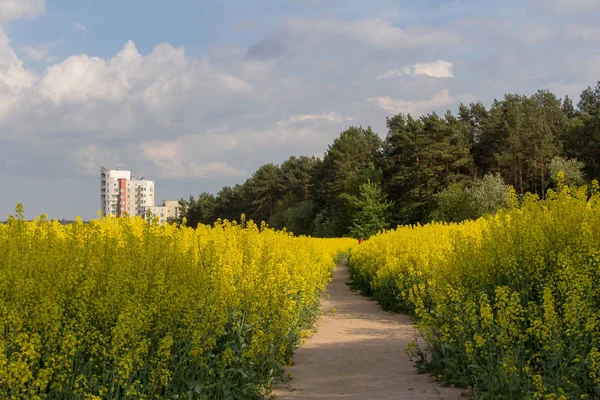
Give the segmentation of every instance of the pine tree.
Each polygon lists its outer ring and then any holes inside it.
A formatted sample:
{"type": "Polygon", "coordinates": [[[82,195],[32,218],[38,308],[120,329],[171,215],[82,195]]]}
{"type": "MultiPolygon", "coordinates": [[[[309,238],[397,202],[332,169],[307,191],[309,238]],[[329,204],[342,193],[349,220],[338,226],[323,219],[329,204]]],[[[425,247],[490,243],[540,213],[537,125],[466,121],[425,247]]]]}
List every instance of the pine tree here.
{"type": "Polygon", "coordinates": [[[574,106],[571,98],[567,95],[566,95],[564,100],[562,104],[562,110],[565,115],[567,118],[571,118],[575,117],[576,114],[574,106]]]}
{"type": "Polygon", "coordinates": [[[388,211],[393,203],[386,200],[388,196],[384,193],[379,185],[370,181],[360,186],[360,192],[359,196],[351,196],[351,204],[354,210],[350,232],[353,237],[366,239],[389,226],[389,218],[388,211]]]}

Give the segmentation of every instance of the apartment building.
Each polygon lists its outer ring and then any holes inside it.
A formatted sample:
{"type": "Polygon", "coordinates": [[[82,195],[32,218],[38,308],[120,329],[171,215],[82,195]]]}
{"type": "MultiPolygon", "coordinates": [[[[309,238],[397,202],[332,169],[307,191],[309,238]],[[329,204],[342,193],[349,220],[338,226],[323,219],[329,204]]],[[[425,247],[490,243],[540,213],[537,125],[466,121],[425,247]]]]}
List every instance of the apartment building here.
{"type": "Polygon", "coordinates": [[[155,186],[154,181],[148,180],[144,178],[138,179],[133,178],[127,182],[126,211],[128,215],[135,216],[139,215],[143,216],[149,207],[153,207],[155,203],[154,190],[155,186]]]}
{"type": "Polygon", "coordinates": [[[109,170],[103,167],[102,166],[101,171],[100,200],[101,200],[101,212],[102,216],[106,216],[110,215],[117,216],[123,215],[126,211],[126,195],[127,183],[131,178],[131,172],[119,169],[115,170],[109,170]]]}
{"type": "Polygon", "coordinates": [[[177,219],[179,216],[179,201],[175,200],[166,200],[159,206],[147,207],[146,210],[151,212],[153,216],[157,216],[161,224],[169,220],[177,219]]]}
{"type": "Polygon", "coordinates": [[[126,214],[133,216],[144,215],[148,207],[154,206],[154,181],[148,180],[144,178],[138,179],[131,175],[131,171],[121,170],[122,169],[111,170],[101,167],[101,186],[100,190],[101,210],[102,216],[114,215],[118,217],[126,214]]]}

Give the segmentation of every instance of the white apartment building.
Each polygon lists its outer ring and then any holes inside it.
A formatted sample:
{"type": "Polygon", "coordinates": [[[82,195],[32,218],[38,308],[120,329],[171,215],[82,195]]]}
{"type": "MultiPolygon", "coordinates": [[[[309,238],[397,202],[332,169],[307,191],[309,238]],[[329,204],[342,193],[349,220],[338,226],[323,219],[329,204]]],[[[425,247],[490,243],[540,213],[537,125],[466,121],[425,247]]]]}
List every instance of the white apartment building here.
{"type": "Polygon", "coordinates": [[[154,191],[154,181],[148,180],[144,178],[138,179],[133,178],[127,182],[126,211],[128,215],[134,216],[141,215],[143,216],[149,207],[153,207],[155,202],[154,191]]]}
{"type": "Polygon", "coordinates": [[[144,178],[138,179],[131,175],[131,171],[119,170],[109,170],[103,167],[101,169],[101,189],[100,187],[101,212],[102,216],[121,216],[126,213],[131,216],[144,215],[146,208],[154,206],[154,182],[144,178]]]}
{"type": "Polygon", "coordinates": [[[122,194],[125,189],[126,191],[126,182],[131,179],[131,172],[118,169],[116,170],[109,170],[103,167],[102,166],[101,171],[100,199],[101,201],[101,215],[106,216],[110,215],[119,216],[125,213],[124,202],[125,201],[122,194]]]}

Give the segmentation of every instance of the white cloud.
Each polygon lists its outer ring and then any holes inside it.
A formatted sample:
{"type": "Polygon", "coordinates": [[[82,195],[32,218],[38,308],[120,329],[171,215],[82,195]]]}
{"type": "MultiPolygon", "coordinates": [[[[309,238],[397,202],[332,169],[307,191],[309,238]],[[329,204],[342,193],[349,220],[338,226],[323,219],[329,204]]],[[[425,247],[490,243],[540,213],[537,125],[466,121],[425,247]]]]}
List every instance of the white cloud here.
{"type": "MultiPolygon", "coordinates": [[[[175,48],[168,44],[159,44],[147,55],[140,54],[133,42],[129,41],[114,57],[107,59],[80,54],[48,67],[39,75],[27,70],[12,47],[7,36],[0,26],[0,140],[24,143],[35,139],[37,143],[53,143],[53,136],[69,134],[69,156],[64,159],[76,166],[79,175],[95,175],[100,165],[116,165],[126,158],[128,163],[146,165],[155,176],[172,177],[241,176],[246,173],[243,169],[228,164],[219,154],[234,154],[239,140],[225,132],[190,135],[189,131],[205,124],[205,117],[214,118],[228,107],[245,99],[253,90],[253,82],[261,82],[269,77],[270,68],[260,61],[240,62],[228,65],[228,71],[213,66],[208,58],[192,59],[186,56],[183,48],[175,48]],[[160,140],[151,138],[172,135],[176,139],[160,140]],[[121,142],[118,147],[109,143],[116,137],[121,142]]],[[[21,46],[20,52],[35,61],[50,61],[49,49],[55,42],[36,46],[21,46]]],[[[247,147],[255,144],[246,142],[247,147]]]]}
{"type": "Polygon", "coordinates": [[[72,21],[72,27],[74,30],[86,33],[92,32],[91,31],[87,26],[82,23],[78,21],[72,21]]]}
{"type": "Polygon", "coordinates": [[[1,26],[0,28],[0,121],[3,116],[8,114],[19,102],[20,97],[27,89],[31,88],[37,78],[30,72],[25,69],[22,62],[18,58],[16,54],[10,45],[10,42],[1,26]]]}
{"type": "Polygon", "coordinates": [[[446,108],[460,101],[469,102],[475,101],[475,97],[471,95],[462,95],[455,97],[451,97],[448,88],[433,95],[431,99],[421,100],[411,100],[395,99],[386,96],[382,97],[373,97],[364,99],[368,102],[390,113],[395,114],[401,113],[408,114],[415,116],[419,116],[433,111],[438,109],[446,108]]]}
{"type": "MultiPolygon", "coordinates": [[[[0,85],[4,84],[9,88],[15,90],[31,87],[35,79],[32,73],[28,72],[23,66],[23,62],[19,60],[17,55],[10,45],[10,41],[0,26],[0,85]]],[[[0,99],[2,98],[0,90],[0,99]]]]}
{"type": "Polygon", "coordinates": [[[591,26],[575,25],[569,25],[566,30],[568,38],[575,40],[579,40],[595,42],[600,41],[600,27],[591,26]]]}
{"type": "Polygon", "coordinates": [[[364,42],[372,46],[388,49],[397,49],[431,47],[446,47],[458,45],[461,41],[461,35],[455,32],[433,28],[410,28],[402,29],[392,25],[389,21],[380,19],[372,18],[349,22],[334,20],[317,20],[298,18],[293,18],[288,21],[287,27],[294,33],[301,35],[326,37],[335,36],[347,37],[357,41],[364,42]]]}
{"type": "Polygon", "coordinates": [[[431,63],[419,63],[400,69],[392,69],[379,76],[378,79],[386,79],[398,76],[403,76],[407,75],[412,76],[422,75],[437,78],[449,78],[453,77],[453,64],[450,62],[439,60],[431,63]]]}
{"type": "MultiPolygon", "coordinates": [[[[0,37],[0,80],[13,89],[12,93],[0,92],[0,121],[32,119],[40,125],[37,129],[38,135],[49,129],[56,131],[81,131],[86,132],[113,129],[123,132],[148,118],[148,112],[160,125],[167,126],[173,122],[173,114],[182,108],[181,103],[191,96],[196,97],[201,91],[218,92],[221,99],[250,92],[253,85],[230,73],[226,73],[211,66],[207,60],[196,61],[187,58],[182,48],[175,48],[167,44],[160,44],[149,54],[144,56],[139,53],[133,42],[128,42],[121,51],[109,60],[83,55],[72,56],[58,64],[49,66],[42,75],[36,76],[23,67],[4,35],[0,37]],[[22,102],[29,102],[27,107],[16,107],[22,102]],[[35,115],[25,116],[39,109],[35,115]]],[[[218,107],[220,103],[211,97],[201,98],[205,106],[218,107]]]]}
{"type": "Polygon", "coordinates": [[[45,0],[0,0],[0,23],[2,23],[13,20],[24,18],[34,17],[41,14],[45,11],[45,0]]]}

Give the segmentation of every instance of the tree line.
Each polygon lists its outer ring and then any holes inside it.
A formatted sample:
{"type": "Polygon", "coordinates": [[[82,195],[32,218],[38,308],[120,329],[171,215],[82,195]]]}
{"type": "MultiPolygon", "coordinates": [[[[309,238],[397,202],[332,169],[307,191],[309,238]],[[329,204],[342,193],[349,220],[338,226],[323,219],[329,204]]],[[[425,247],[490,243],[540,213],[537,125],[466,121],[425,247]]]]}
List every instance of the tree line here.
{"type": "Polygon", "coordinates": [[[242,184],[224,187],[215,195],[205,192],[180,201],[181,215],[186,218],[188,226],[213,223],[218,219],[240,220],[241,213],[256,221],[265,221],[274,228],[285,228],[297,235],[367,237],[382,229],[402,224],[426,223],[432,220],[458,221],[493,212],[505,205],[510,186],[521,196],[528,192],[544,197],[547,190],[554,187],[558,171],[563,171],[567,183],[578,185],[599,177],[600,172],[600,80],[596,86],[584,89],[576,106],[568,96],[562,99],[547,90],[541,90],[531,96],[508,94],[487,108],[480,102],[459,106],[457,115],[448,110],[443,117],[433,112],[418,118],[401,113],[387,119],[387,134],[384,140],[369,127],[351,126],[340,134],[328,148],[323,158],[301,156],[291,157],[280,165],[264,164],[242,184]]]}

